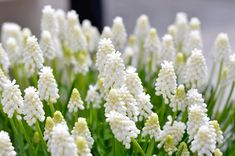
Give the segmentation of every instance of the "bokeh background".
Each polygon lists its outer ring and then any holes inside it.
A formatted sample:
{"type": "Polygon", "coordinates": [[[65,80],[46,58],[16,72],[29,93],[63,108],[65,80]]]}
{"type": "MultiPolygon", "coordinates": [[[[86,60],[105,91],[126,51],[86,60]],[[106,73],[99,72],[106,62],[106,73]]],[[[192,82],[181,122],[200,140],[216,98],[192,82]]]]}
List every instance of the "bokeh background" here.
{"type": "Polygon", "coordinates": [[[202,23],[202,35],[204,43],[204,53],[209,63],[212,58],[211,51],[215,37],[218,33],[223,32],[228,33],[233,49],[235,44],[235,0],[0,0],[0,24],[7,21],[15,22],[19,24],[23,27],[29,27],[35,35],[39,36],[40,32],[40,26],[41,10],[43,6],[49,4],[55,8],[60,8],[66,10],[66,11],[72,8],[77,10],[81,19],[87,18],[91,19],[93,23],[101,28],[106,25],[111,26],[113,18],[120,15],[123,19],[128,33],[132,33],[137,17],[142,14],[148,15],[152,26],[157,28],[159,35],[163,36],[166,31],[168,25],[174,22],[175,14],[180,11],[183,11],[187,13],[189,17],[198,17],[202,23]]]}

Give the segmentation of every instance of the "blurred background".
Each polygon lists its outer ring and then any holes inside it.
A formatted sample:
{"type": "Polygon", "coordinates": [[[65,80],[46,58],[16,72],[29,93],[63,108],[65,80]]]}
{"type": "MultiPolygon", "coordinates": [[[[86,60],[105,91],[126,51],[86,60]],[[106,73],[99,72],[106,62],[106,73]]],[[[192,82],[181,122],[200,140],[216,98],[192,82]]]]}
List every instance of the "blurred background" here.
{"type": "Polygon", "coordinates": [[[148,15],[152,26],[157,28],[160,36],[162,36],[166,31],[168,25],[174,22],[175,14],[180,11],[183,11],[187,13],[189,17],[198,17],[202,23],[202,32],[204,44],[204,53],[208,59],[211,57],[209,53],[213,44],[216,35],[220,32],[228,33],[233,46],[235,43],[235,0],[0,0],[0,24],[7,21],[15,22],[19,24],[23,27],[29,27],[37,37],[40,33],[40,26],[41,10],[43,6],[49,4],[54,8],[60,8],[64,10],[75,9],[79,14],[81,20],[87,18],[91,20],[94,25],[98,26],[101,31],[103,26],[107,25],[111,26],[113,18],[117,16],[122,16],[128,33],[132,33],[137,17],[143,14],[148,15]]]}

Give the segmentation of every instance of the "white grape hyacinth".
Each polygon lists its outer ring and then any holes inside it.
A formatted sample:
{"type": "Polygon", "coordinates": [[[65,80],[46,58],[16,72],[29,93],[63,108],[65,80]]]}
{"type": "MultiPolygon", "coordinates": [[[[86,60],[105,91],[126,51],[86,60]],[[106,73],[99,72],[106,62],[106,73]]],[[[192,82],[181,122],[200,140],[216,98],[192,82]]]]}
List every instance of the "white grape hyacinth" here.
{"type": "Polygon", "coordinates": [[[16,153],[12,144],[9,136],[7,132],[3,131],[0,131],[0,155],[3,156],[16,156],[16,153]]]}
{"type": "Polygon", "coordinates": [[[192,85],[193,88],[200,88],[206,84],[207,80],[207,67],[206,62],[201,50],[194,49],[191,55],[187,61],[187,78],[186,78],[188,83],[192,85]]]}
{"type": "Polygon", "coordinates": [[[43,109],[43,105],[41,101],[40,100],[38,91],[33,87],[29,87],[24,90],[25,93],[24,98],[23,114],[25,115],[24,118],[29,125],[32,126],[38,120],[42,122],[44,121],[45,117],[45,113],[43,109]]]}
{"type": "Polygon", "coordinates": [[[116,139],[124,144],[125,148],[129,149],[130,147],[131,138],[132,139],[138,138],[137,137],[140,132],[137,128],[134,121],[133,121],[129,118],[126,116],[115,111],[112,111],[107,114],[106,115],[106,120],[109,124],[114,135],[116,139]]]}
{"type": "Polygon", "coordinates": [[[43,56],[48,59],[50,60],[55,58],[56,54],[56,50],[53,40],[51,33],[48,31],[43,31],[41,35],[40,44],[41,49],[43,53],[43,56]]]}
{"type": "Polygon", "coordinates": [[[153,106],[150,100],[150,95],[143,92],[144,93],[139,94],[136,98],[137,103],[139,111],[139,121],[141,121],[145,118],[149,117],[152,114],[152,110],[153,106]]]}
{"type": "Polygon", "coordinates": [[[52,70],[49,66],[44,66],[40,71],[39,75],[38,86],[39,93],[40,97],[41,100],[45,100],[50,103],[55,103],[59,97],[58,90],[59,92],[58,87],[56,81],[53,75],[52,70]]]}
{"type": "Polygon", "coordinates": [[[72,92],[68,105],[68,109],[70,113],[75,112],[79,111],[77,110],[79,109],[83,110],[84,108],[84,103],[81,98],[79,91],[75,88],[72,90],[72,92]]]}
{"type": "Polygon", "coordinates": [[[191,144],[191,151],[193,152],[197,152],[198,156],[204,156],[204,155],[208,156],[212,156],[212,153],[215,151],[216,147],[216,135],[214,129],[207,125],[204,125],[200,127],[191,144]]]}
{"type": "Polygon", "coordinates": [[[0,44],[0,65],[1,65],[3,70],[8,73],[8,69],[10,65],[10,61],[6,52],[3,47],[1,43],[0,44]]]}
{"type": "Polygon", "coordinates": [[[172,99],[175,92],[177,86],[176,81],[176,77],[174,69],[173,64],[172,62],[165,61],[161,64],[161,68],[160,71],[158,75],[158,77],[155,84],[156,95],[162,95],[164,99],[166,104],[168,104],[170,99],[172,99]]]}
{"type": "Polygon", "coordinates": [[[98,50],[96,56],[96,66],[99,72],[99,74],[101,77],[105,75],[105,72],[104,67],[107,61],[107,55],[112,53],[116,51],[115,50],[111,40],[109,39],[103,38],[105,39],[101,39],[98,46],[98,50]]]}
{"type": "Polygon", "coordinates": [[[194,30],[199,31],[200,34],[201,32],[201,24],[200,20],[196,17],[192,17],[190,20],[189,24],[191,32],[192,31],[196,31],[194,30]]]}
{"type": "Polygon", "coordinates": [[[78,156],[92,156],[91,151],[91,150],[88,146],[87,140],[83,137],[78,136],[75,141],[77,148],[78,152],[78,156]]]}
{"type": "Polygon", "coordinates": [[[224,33],[219,33],[221,34],[218,34],[214,43],[214,54],[215,60],[220,62],[221,61],[226,61],[231,53],[232,53],[232,51],[228,35],[224,33]]]}
{"type": "Polygon", "coordinates": [[[17,43],[16,39],[12,37],[11,37],[7,39],[6,45],[5,45],[8,56],[9,56],[10,64],[12,66],[18,63],[20,63],[22,57],[21,54],[20,48],[17,43]]]}
{"type": "Polygon", "coordinates": [[[53,36],[57,36],[58,32],[58,25],[56,17],[55,11],[50,5],[46,5],[46,7],[45,5],[42,11],[41,26],[41,30],[44,31],[45,31],[45,30],[50,32],[52,35],[53,36]]]}
{"type": "Polygon", "coordinates": [[[55,126],[52,131],[51,143],[49,148],[52,156],[78,156],[77,152],[77,148],[75,142],[73,138],[69,133],[68,131],[63,125],[59,124],[55,126]]]}
{"type": "Polygon", "coordinates": [[[185,44],[186,44],[186,46],[184,50],[185,52],[186,50],[187,54],[191,54],[189,53],[195,49],[201,50],[203,49],[203,45],[201,35],[199,31],[193,30],[195,31],[192,31],[189,33],[188,40],[185,44]]]}
{"type": "Polygon", "coordinates": [[[23,104],[24,106],[22,94],[19,88],[19,85],[17,85],[15,80],[12,81],[12,83],[9,79],[4,86],[4,88],[2,94],[2,100],[1,102],[3,106],[3,111],[7,114],[9,118],[12,118],[14,114],[16,114],[18,119],[22,118],[20,116],[23,112],[22,113],[23,104]]]}
{"type": "Polygon", "coordinates": [[[189,107],[196,104],[196,105],[200,105],[202,107],[203,111],[203,112],[207,112],[207,104],[205,103],[201,93],[199,93],[197,89],[190,89],[189,91],[188,89],[187,95],[187,99],[188,105],[187,103],[188,107],[189,107]]]}
{"type": "Polygon", "coordinates": [[[124,47],[127,40],[127,35],[125,26],[123,22],[123,19],[120,17],[116,17],[113,21],[112,31],[112,35],[111,38],[114,45],[115,49],[121,51],[119,50],[123,50],[124,47]]]}
{"type": "Polygon", "coordinates": [[[98,89],[96,85],[89,85],[89,89],[88,89],[85,101],[87,102],[87,107],[89,108],[91,104],[94,109],[99,108],[101,107],[102,97],[100,93],[99,94],[98,89]]]}
{"type": "Polygon", "coordinates": [[[88,127],[87,122],[85,118],[79,117],[73,128],[72,132],[72,136],[76,142],[77,138],[77,137],[81,137],[85,138],[85,139],[87,142],[89,149],[91,149],[93,144],[94,144],[94,140],[91,135],[91,133],[88,127]]]}
{"type": "Polygon", "coordinates": [[[134,121],[138,121],[137,120],[139,113],[139,111],[138,106],[136,100],[131,94],[128,89],[124,86],[123,86],[120,88],[114,89],[114,88],[110,90],[110,91],[106,100],[105,107],[105,114],[107,114],[111,112],[111,111],[115,111],[125,116],[127,116],[134,121]]]}
{"type": "Polygon", "coordinates": [[[143,14],[144,15],[139,16],[136,22],[135,29],[134,28],[134,33],[137,39],[137,42],[141,44],[142,43],[143,45],[144,40],[147,36],[150,29],[150,25],[148,16],[143,14]]]}
{"type": "Polygon", "coordinates": [[[173,108],[171,109],[175,112],[176,111],[185,111],[186,108],[188,103],[187,102],[187,98],[184,85],[179,85],[173,98],[172,99],[172,100],[169,106],[173,108]]]}
{"type": "Polygon", "coordinates": [[[23,60],[26,71],[28,71],[28,76],[32,76],[35,72],[35,69],[39,69],[43,67],[44,60],[43,55],[43,54],[35,36],[31,36],[27,38],[26,43],[23,54],[23,60]]]}
{"type": "Polygon", "coordinates": [[[199,128],[204,125],[208,125],[209,123],[209,118],[207,116],[206,112],[204,111],[202,106],[194,104],[195,105],[190,106],[188,109],[188,115],[187,128],[187,132],[189,136],[189,141],[191,141],[195,136],[196,135],[199,128]]]}
{"type": "Polygon", "coordinates": [[[1,67],[0,68],[0,91],[2,91],[4,87],[4,85],[11,82],[9,78],[6,76],[1,67]]]}
{"type": "Polygon", "coordinates": [[[173,62],[175,61],[176,53],[176,48],[175,50],[173,39],[171,35],[167,34],[163,36],[162,41],[162,46],[160,54],[160,58],[163,62],[164,60],[173,62]]]}
{"type": "Polygon", "coordinates": [[[107,38],[107,39],[112,37],[112,31],[110,27],[109,26],[105,26],[103,29],[101,36],[101,39],[107,38]]]}
{"type": "Polygon", "coordinates": [[[233,70],[235,69],[235,54],[233,54],[229,56],[229,59],[226,66],[227,66],[228,72],[228,80],[232,81],[235,80],[235,74],[233,70]]]}
{"type": "Polygon", "coordinates": [[[64,41],[66,37],[66,33],[67,21],[65,17],[65,12],[63,10],[59,9],[57,10],[56,10],[55,14],[58,27],[58,36],[61,41],[64,41]]]}
{"type": "Polygon", "coordinates": [[[212,125],[215,130],[216,136],[216,141],[219,143],[217,144],[221,144],[223,142],[224,136],[223,138],[223,133],[218,122],[219,121],[214,120],[212,121],[210,121],[210,125],[212,125]]]}
{"type": "Polygon", "coordinates": [[[154,138],[156,142],[158,139],[159,141],[159,139],[161,132],[159,121],[159,119],[157,113],[152,113],[148,118],[145,123],[144,128],[142,130],[142,136],[144,137],[148,135],[151,137],[149,138],[154,138]]]}

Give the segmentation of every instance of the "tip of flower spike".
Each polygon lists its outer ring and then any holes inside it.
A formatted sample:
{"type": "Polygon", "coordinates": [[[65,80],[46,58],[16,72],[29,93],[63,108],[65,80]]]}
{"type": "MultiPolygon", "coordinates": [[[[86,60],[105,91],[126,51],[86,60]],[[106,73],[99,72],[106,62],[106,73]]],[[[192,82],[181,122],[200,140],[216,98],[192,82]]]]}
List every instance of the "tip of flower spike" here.
{"type": "Polygon", "coordinates": [[[181,64],[185,62],[185,58],[183,53],[179,52],[180,53],[177,53],[176,59],[176,63],[179,64],[181,64]]]}
{"type": "Polygon", "coordinates": [[[222,156],[224,154],[220,151],[221,150],[217,148],[216,150],[215,148],[214,155],[215,156],[222,156]]]}
{"type": "Polygon", "coordinates": [[[64,120],[64,118],[61,112],[60,111],[56,111],[53,116],[53,119],[54,123],[57,123],[55,124],[60,123],[64,120]]]}
{"type": "Polygon", "coordinates": [[[120,17],[118,16],[114,18],[113,23],[113,24],[118,25],[123,25],[123,19],[120,17]]]}
{"type": "Polygon", "coordinates": [[[44,40],[48,42],[51,40],[51,35],[49,31],[44,30],[41,35],[41,40],[44,40]]]}
{"type": "Polygon", "coordinates": [[[199,30],[200,28],[201,23],[199,19],[195,17],[194,17],[190,19],[190,26],[191,30],[199,30]]]}
{"type": "Polygon", "coordinates": [[[163,44],[167,45],[165,46],[169,46],[173,45],[173,39],[171,35],[169,34],[167,34],[163,36],[162,41],[163,39],[163,44]]]}
{"type": "Polygon", "coordinates": [[[184,85],[181,84],[181,86],[180,84],[176,90],[176,96],[181,97],[185,97],[186,95],[185,89],[184,85]]]}
{"type": "Polygon", "coordinates": [[[78,19],[79,21],[78,16],[78,15],[75,10],[71,10],[67,12],[67,18],[69,23],[74,24],[78,24],[78,19]]]}
{"type": "Polygon", "coordinates": [[[55,123],[54,122],[52,118],[51,117],[47,117],[46,119],[45,128],[49,130],[52,130],[53,128],[55,123]]]}
{"type": "Polygon", "coordinates": [[[50,6],[52,5],[46,5],[45,7],[44,5],[43,11],[42,9],[43,14],[47,14],[54,13],[54,9],[50,6]]]}
{"type": "Polygon", "coordinates": [[[77,122],[76,123],[76,128],[80,130],[83,130],[87,128],[87,123],[85,118],[79,117],[77,122]]]}
{"type": "Polygon", "coordinates": [[[151,37],[152,38],[154,38],[158,36],[157,31],[155,28],[151,28],[149,34],[151,37]]]}

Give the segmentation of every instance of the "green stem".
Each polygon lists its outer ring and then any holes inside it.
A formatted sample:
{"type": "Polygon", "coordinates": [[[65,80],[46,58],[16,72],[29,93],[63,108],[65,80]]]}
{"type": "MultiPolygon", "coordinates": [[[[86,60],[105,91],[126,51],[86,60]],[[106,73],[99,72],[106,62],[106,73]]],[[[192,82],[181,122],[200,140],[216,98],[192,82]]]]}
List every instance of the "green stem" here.
{"type": "Polygon", "coordinates": [[[131,138],[131,139],[133,146],[137,151],[138,154],[139,152],[141,156],[145,156],[145,154],[143,150],[137,141],[133,138],[131,138]]]}
{"type": "Polygon", "coordinates": [[[173,125],[174,121],[177,116],[177,111],[175,111],[173,115],[171,125],[173,125]]]}
{"type": "Polygon", "coordinates": [[[115,156],[121,156],[120,151],[120,146],[118,140],[117,141],[114,137],[115,143],[115,156]]]}
{"type": "Polygon", "coordinates": [[[53,103],[52,104],[49,100],[48,103],[50,110],[52,114],[53,115],[55,111],[55,109],[53,103]]]}
{"type": "Polygon", "coordinates": [[[218,76],[216,86],[215,92],[216,92],[219,86],[221,80],[221,76],[223,67],[223,59],[220,63],[218,76]]]}
{"type": "Polygon", "coordinates": [[[46,151],[47,147],[45,140],[44,140],[42,132],[38,121],[36,121],[35,126],[36,124],[36,128],[40,136],[41,140],[43,144],[42,148],[43,148],[44,155],[48,156],[46,155],[48,155],[46,151]]]}
{"type": "Polygon", "coordinates": [[[147,149],[146,156],[152,156],[152,154],[154,147],[154,138],[152,138],[149,144],[147,149]]]}

